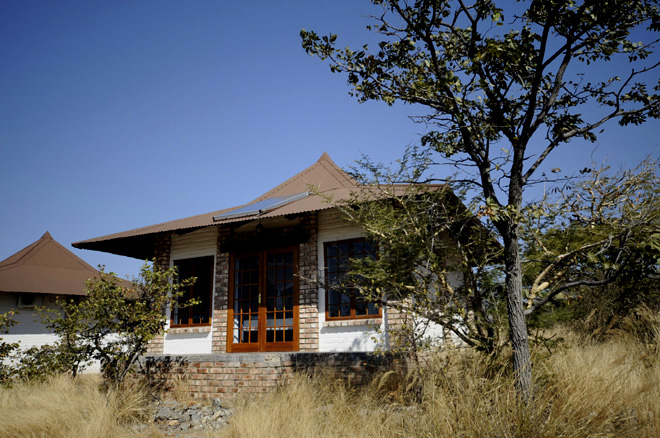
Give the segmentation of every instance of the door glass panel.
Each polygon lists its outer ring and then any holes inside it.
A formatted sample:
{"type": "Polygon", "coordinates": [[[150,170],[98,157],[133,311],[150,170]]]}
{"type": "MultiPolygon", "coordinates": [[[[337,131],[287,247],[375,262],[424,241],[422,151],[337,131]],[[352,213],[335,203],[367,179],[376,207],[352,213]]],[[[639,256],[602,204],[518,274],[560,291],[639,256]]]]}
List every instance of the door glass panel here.
{"type": "Polygon", "coordinates": [[[284,349],[291,347],[289,343],[294,342],[296,335],[294,329],[297,325],[297,318],[294,318],[294,307],[297,291],[295,285],[295,251],[277,252],[264,252],[248,256],[235,256],[233,266],[232,301],[233,319],[232,323],[233,333],[230,343],[244,346],[239,351],[261,351],[268,350],[266,344],[282,344],[270,347],[271,350],[284,349]]]}
{"type": "Polygon", "coordinates": [[[258,342],[259,327],[258,322],[259,296],[259,256],[246,256],[244,257],[237,257],[235,260],[234,283],[234,300],[233,343],[254,343],[258,342]]]}
{"type": "Polygon", "coordinates": [[[294,292],[293,283],[294,279],[293,252],[286,252],[267,255],[266,313],[267,327],[266,342],[289,342],[293,340],[293,310],[294,292]]]}

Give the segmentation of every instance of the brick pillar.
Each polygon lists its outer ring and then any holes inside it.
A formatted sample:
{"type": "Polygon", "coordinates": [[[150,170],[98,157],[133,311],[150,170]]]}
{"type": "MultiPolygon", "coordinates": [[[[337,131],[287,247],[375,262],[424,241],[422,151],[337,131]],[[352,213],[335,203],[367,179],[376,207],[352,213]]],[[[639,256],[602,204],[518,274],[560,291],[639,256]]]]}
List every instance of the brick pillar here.
{"type": "MultiPolygon", "coordinates": [[[[170,262],[171,241],[172,233],[160,233],[155,236],[154,249],[153,255],[155,259],[155,264],[162,269],[168,269],[170,262]]],[[[147,349],[147,354],[163,354],[164,350],[164,336],[160,335],[149,342],[147,349]]]]}
{"type": "Polygon", "coordinates": [[[171,247],[172,233],[161,233],[156,235],[154,245],[154,257],[156,260],[156,264],[162,269],[169,269],[170,265],[170,257],[171,247]]]}
{"type": "Polygon", "coordinates": [[[226,352],[226,347],[228,324],[227,320],[229,291],[229,253],[225,252],[221,252],[221,246],[226,241],[230,234],[230,229],[220,227],[218,234],[218,242],[216,256],[215,279],[215,287],[213,299],[212,338],[212,352],[226,352]]]}
{"type": "Polygon", "coordinates": [[[307,242],[301,243],[299,249],[300,278],[299,285],[299,325],[300,329],[299,340],[299,351],[318,351],[319,347],[319,312],[318,287],[314,280],[317,278],[318,256],[317,243],[318,239],[317,235],[318,227],[318,214],[315,212],[301,218],[301,224],[307,233],[308,237],[307,242]]]}

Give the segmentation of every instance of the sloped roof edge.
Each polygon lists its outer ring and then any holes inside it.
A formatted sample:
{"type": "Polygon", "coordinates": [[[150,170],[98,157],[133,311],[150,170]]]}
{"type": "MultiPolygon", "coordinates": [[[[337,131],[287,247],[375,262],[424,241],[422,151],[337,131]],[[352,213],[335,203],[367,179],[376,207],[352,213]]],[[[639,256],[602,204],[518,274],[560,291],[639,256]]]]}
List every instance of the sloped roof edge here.
{"type": "Polygon", "coordinates": [[[98,277],[99,272],[56,241],[52,237],[48,231],[41,238],[4,260],[0,262],[0,292],[57,294],[64,295],[84,295],[84,286],[87,278],[98,277]]]}
{"type": "MultiPolygon", "coordinates": [[[[75,248],[94,250],[132,257],[143,260],[152,257],[157,234],[167,232],[186,232],[206,227],[301,214],[333,208],[332,204],[326,201],[326,197],[338,201],[348,199],[361,188],[358,183],[334,163],[325,151],[318,160],[312,165],[246,204],[225,209],[107,235],[72,243],[75,248]],[[223,218],[219,216],[264,200],[289,195],[298,194],[312,190],[320,194],[313,193],[260,214],[235,217],[230,216],[223,218]]],[[[397,190],[405,191],[405,186],[400,186],[397,190]]]]}
{"type": "MultiPolygon", "coordinates": [[[[236,209],[273,197],[304,192],[313,187],[323,193],[342,191],[348,192],[357,188],[357,183],[335,164],[325,151],[318,160],[312,165],[246,204],[206,213],[111,234],[72,243],[74,248],[96,250],[143,259],[151,256],[153,244],[153,236],[159,233],[198,229],[209,226],[242,221],[256,217],[237,217],[214,221],[213,218],[236,209]],[[136,241],[132,244],[126,246],[126,239],[140,238],[140,244],[136,241]]],[[[315,195],[311,195],[270,211],[258,218],[271,217],[315,211],[331,208],[330,204],[326,203],[322,197],[315,195]]]]}

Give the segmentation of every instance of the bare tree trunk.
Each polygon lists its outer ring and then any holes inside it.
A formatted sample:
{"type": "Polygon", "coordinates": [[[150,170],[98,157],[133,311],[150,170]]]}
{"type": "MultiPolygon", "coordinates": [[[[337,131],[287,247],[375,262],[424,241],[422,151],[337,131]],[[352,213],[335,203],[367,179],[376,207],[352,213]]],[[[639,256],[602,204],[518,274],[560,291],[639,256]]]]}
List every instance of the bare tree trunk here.
{"type": "Polygon", "coordinates": [[[527,328],[522,299],[522,277],[521,260],[519,250],[519,235],[518,227],[514,220],[510,218],[505,220],[503,228],[504,258],[506,275],[507,306],[511,340],[513,351],[513,368],[515,379],[515,386],[523,402],[528,402],[532,395],[532,380],[531,357],[528,339],[527,328]]]}

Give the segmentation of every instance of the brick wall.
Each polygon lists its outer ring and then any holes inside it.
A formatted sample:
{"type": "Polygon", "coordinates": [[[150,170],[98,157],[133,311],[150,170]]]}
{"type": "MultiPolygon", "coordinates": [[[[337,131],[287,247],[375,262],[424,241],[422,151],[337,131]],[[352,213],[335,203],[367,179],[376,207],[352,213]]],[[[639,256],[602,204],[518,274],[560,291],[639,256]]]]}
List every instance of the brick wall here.
{"type": "Polygon", "coordinates": [[[315,212],[302,218],[301,223],[308,235],[308,240],[300,244],[299,251],[300,276],[299,285],[299,291],[300,295],[299,304],[299,325],[300,329],[299,340],[299,351],[318,351],[319,347],[319,305],[318,286],[315,281],[317,277],[318,256],[317,241],[317,213],[315,212]]]}
{"type": "MultiPolygon", "coordinates": [[[[170,264],[171,238],[172,237],[171,233],[160,233],[155,236],[154,249],[154,256],[156,265],[163,269],[168,269],[170,264]]],[[[147,349],[147,354],[162,354],[164,350],[164,336],[160,335],[149,342],[147,349]]]]}
{"type": "Polygon", "coordinates": [[[335,376],[347,379],[353,383],[366,383],[374,372],[400,365],[398,360],[392,357],[372,355],[367,353],[301,353],[283,353],[225,354],[178,356],[149,356],[142,359],[151,378],[161,382],[176,376],[182,376],[187,385],[190,395],[199,398],[229,398],[239,395],[273,392],[278,385],[287,384],[296,372],[332,372],[335,376]]]}
{"type": "Polygon", "coordinates": [[[230,261],[229,253],[221,251],[222,244],[229,238],[231,233],[229,228],[220,228],[218,235],[218,243],[216,252],[215,281],[215,287],[213,301],[213,319],[212,348],[212,352],[225,352],[226,348],[228,324],[227,317],[228,313],[229,287],[229,259],[230,261]]]}

